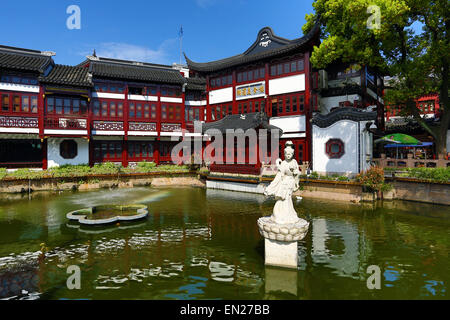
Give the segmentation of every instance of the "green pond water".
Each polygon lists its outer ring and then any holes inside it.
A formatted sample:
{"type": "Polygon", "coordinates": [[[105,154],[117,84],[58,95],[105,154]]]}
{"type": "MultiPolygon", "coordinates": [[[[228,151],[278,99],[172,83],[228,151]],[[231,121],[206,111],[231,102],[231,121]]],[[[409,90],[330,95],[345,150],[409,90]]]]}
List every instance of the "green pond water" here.
{"type": "Polygon", "coordinates": [[[28,196],[0,195],[0,298],[33,299],[448,299],[450,279],[450,212],[449,207],[403,202],[389,202],[370,204],[355,204],[306,199],[295,204],[297,213],[312,223],[307,237],[299,243],[299,267],[297,271],[265,267],[263,239],[258,232],[256,222],[261,215],[270,215],[275,201],[257,195],[189,188],[156,189],[152,188],[105,190],[91,192],[41,193],[28,196]],[[91,206],[129,203],[143,203],[148,205],[150,215],[146,220],[100,228],[80,228],[78,224],[68,222],[65,216],[67,212],[91,206]],[[81,290],[67,289],[67,267],[77,265],[81,271],[81,290]],[[367,286],[367,267],[377,265],[381,271],[381,288],[370,290],[367,286]],[[40,251],[46,250],[45,257],[40,251]]]}

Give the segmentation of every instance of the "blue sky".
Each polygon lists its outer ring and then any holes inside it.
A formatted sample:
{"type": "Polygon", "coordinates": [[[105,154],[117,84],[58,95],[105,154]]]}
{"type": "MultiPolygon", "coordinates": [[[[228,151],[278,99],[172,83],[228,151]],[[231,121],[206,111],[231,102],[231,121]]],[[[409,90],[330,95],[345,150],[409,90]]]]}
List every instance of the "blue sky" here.
{"type": "Polygon", "coordinates": [[[55,61],[60,64],[74,65],[80,63],[95,48],[99,56],[167,64],[179,61],[179,40],[178,35],[181,24],[184,30],[183,50],[194,61],[205,62],[219,59],[242,53],[253,43],[259,30],[265,26],[271,26],[277,35],[290,39],[302,36],[301,28],[305,21],[305,14],[312,12],[312,0],[188,0],[180,1],[128,0],[122,1],[90,0],[42,0],[38,1],[10,0],[2,0],[2,8],[0,12],[0,44],[33,49],[56,52],[55,61]],[[69,15],[65,12],[69,5],[78,5],[81,10],[81,30],[70,30],[65,26],[69,15]]]}

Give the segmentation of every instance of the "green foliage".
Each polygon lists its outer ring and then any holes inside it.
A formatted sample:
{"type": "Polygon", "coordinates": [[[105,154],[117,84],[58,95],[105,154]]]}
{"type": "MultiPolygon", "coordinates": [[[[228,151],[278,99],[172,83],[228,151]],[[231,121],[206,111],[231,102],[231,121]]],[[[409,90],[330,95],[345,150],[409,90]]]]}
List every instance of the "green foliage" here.
{"type": "Polygon", "coordinates": [[[409,177],[411,177],[426,180],[440,182],[449,182],[450,180],[450,167],[446,167],[448,168],[408,168],[407,170],[409,177]]]}
{"type": "MultiPolygon", "coordinates": [[[[166,165],[156,166],[156,164],[152,162],[140,162],[136,168],[124,168],[120,165],[109,163],[97,164],[91,168],[87,165],[67,165],[51,168],[47,170],[41,170],[19,169],[13,172],[8,173],[6,169],[0,167],[0,180],[6,178],[25,179],[58,178],[82,178],[97,175],[117,175],[121,173],[133,173],[137,172],[141,173],[160,172],[190,172],[189,166],[185,165],[181,166],[175,165],[166,165]]],[[[88,179],[89,183],[94,183],[99,182],[98,179],[88,179]]],[[[79,179],[80,184],[84,183],[84,179],[79,179]]]]}
{"type": "Polygon", "coordinates": [[[389,188],[385,185],[385,181],[384,172],[383,168],[379,167],[371,167],[371,168],[357,175],[356,180],[362,183],[368,190],[372,192],[382,191],[389,188]]]}
{"type": "Polygon", "coordinates": [[[13,172],[8,173],[7,176],[17,179],[39,179],[45,176],[45,172],[44,171],[40,171],[32,170],[25,168],[21,168],[23,169],[19,169],[13,172]]]}
{"type": "Polygon", "coordinates": [[[0,180],[4,178],[7,174],[7,169],[5,168],[0,168],[0,180]]]}
{"type": "Polygon", "coordinates": [[[311,180],[312,179],[316,179],[319,178],[319,174],[317,172],[313,171],[310,175],[311,180]]]}
{"type": "Polygon", "coordinates": [[[121,172],[122,167],[121,165],[117,165],[113,163],[109,162],[105,162],[107,163],[98,164],[94,165],[91,169],[91,174],[117,174],[121,172]]]}
{"type": "Polygon", "coordinates": [[[200,168],[198,172],[201,174],[205,174],[205,175],[209,174],[210,171],[209,170],[207,167],[204,167],[200,168]]]}
{"type": "Polygon", "coordinates": [[[64,166],[56,167],[47,170],[47,172],[50,176],[55,177],[81,177],[85,176],[89,174],[91,169],[88,165],[62,165],[64,166]]]}
{"type": "Polygon", "coordinates": [[[421,0],[317,0],[313,1],[314,13],[306,15],[306,22],[303,31],[308,32],[317,20],[320,22],[322,40],[319,46],[315,46],[310,60],[315,68],[324,68],[334,63],[355,63],[379,69],[395,77],[390,83],[384,99],[387,104],[402,107],[402,114],[412,116],[430,134],[435,138],[438,152],[445,153],[447,132],[450,122],[450,110],[448,94],[449,84],[450,44],[448,29],[450,12],[448,0],[427,1],[421,0]],[[430,126],[423,121],[415,101],[420,96],[436,92],[440,93],[441,120],[439,125],[430,126]],[[376,21],[374,11],[369,8],[373,4],[379,8],[380,18],[379,28],[374,28],[370,22],[376,21]],[[416,25],[421,25],[423,30],[417,30],[416,25]]]}

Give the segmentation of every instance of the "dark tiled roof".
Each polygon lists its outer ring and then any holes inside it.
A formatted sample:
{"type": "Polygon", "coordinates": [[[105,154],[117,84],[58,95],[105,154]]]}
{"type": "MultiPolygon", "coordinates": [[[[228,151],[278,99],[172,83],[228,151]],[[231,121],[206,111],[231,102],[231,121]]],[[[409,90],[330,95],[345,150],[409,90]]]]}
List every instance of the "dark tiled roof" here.
{"type": "Polygon", "coordinates": [[[376,120],[377,116],[377,112],[371,112],[365,111],[351,107],[340,107],[342,108],[337,108],[331,112],[325,115],[319,114],[314,115],[311,121],[312,124],[316,125],[321,128],[329,127],[331,125],[341,120],[364,121],[371,121],[376,120]]]}
{"type": "Polygon", "coordinates": [[[89,59],[78,66],[90,64],[89,70],[93,75],[95,77],[101,77],[132,80],[137,81],[156,82],[177,84],[181,84],[185,83],[185,79],[181,74],[179,70],[174,69],[170,66],[153,64],[147,63],[121,60],[105,58],[88,57],[89,59]]]}
{"type": "Polygon", "coordinates": [[[206,79],[202,78],[186,78],[187,84],[186,88],[187,90],[191,90],[206,91],[206,79]]]}
{"type": "Polygon", "coordinates": [[[258,38],[248,50],[241,54],[220,60],[204,63],[198,63],[191,60],[184,53],[189,68],[201,72],[212,72],[263,59],[277,56],[300,48],[308,44],[312,40],[319,36],[320,32],[320,25],[316,24],[309,33],[300,38],[292,40],[283,39],[274,35],[271,29],[267,27],[262,29],[258,34],[258,38]],[[260,35],[268,34],[271,42],[275,44],[271,49],[268,45],[268,49],[261,49],[258,45],[262,39],[260,35]]]}
{"type": "Polygon", "coordinates": [[[0,46],[0,68],[5,68],[18,70],[25,71],[29,71],[43,73],[45,70],[53,61],[51,57],[51,53],[46,54],[39,51],[5,46],[0,46]]]}
{"type": "Polygon", "coordinates": [[[89,87],[93,87],[92,78],[89,72],[88,68],[81,67],[77,67],[61,65],[55,65],[49,74],[45,77],[40,77],[40,81],[44,83],[48,83],[74,86],[89,87]]]}
{"type": "Polygon", "coordinates": [[[241,128],[244,132],[249,129],[255,129],[260,127],[269,131],[278,130],[281,137],[283,131],[279,128],[269,124],[269,119],[265,113],[261,112],[256,113],[250,113],[242,115],[239,114],[229,115],[220,120],[213,122],[206,123],[202,124],[202,133],[204,133],[208,130],[212,129],[219,130],[223,134],[225,134],[227,129],[237,130],[241,128]]]}

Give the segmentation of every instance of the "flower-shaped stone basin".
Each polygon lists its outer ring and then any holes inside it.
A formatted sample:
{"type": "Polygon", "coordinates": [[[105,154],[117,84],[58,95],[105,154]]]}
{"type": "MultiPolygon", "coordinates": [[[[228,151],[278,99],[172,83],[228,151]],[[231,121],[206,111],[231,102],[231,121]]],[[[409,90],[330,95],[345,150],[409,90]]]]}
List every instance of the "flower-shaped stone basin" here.
{"type": "Polygon", "coordinates": [[[99,206],[77,210],[69,213],[66,216],[69,220],[78,222],[83,225],[103,225],[123,221],[133,221],[142,219],[148,216],[148,210],[146,205],[134,204],[136,205],[109,205],[99,206]]]}

